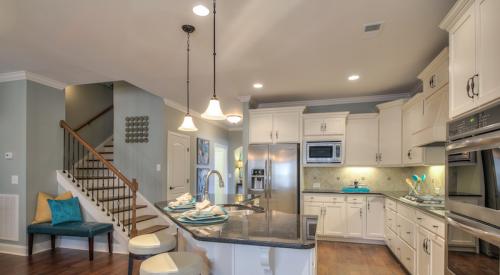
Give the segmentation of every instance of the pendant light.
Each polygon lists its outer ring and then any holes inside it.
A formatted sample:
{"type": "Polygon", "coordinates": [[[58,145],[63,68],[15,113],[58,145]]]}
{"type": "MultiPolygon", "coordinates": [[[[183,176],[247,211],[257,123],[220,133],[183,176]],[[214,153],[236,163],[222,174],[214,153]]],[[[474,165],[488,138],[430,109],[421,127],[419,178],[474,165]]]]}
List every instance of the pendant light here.
{"type": "Polygon", "coordinates": [[[190,77],[189,79],[190,73],[190,34],[195,30],[194,26],[190,25],[182,25],[182,30],[187,33],[187,82],[186,80],[187,88],[187,112],[181,125],[178,129],[178,130],[183,131],[189,131],[193,132],[198,130],[194,124],[192,117],[189,112],[189,101],[190,89],[189,91],[190,85],[190,77]]]}
{"type": "Polygon", "coordinates": [[[224,120],[227,118],[222,111],[220,106],[220,102],[216,95],[216,33],[215,28],[216,24],[216,0],[213,0],[213,95],[209,102],[209,104],[205,112],[201,116],[206,119],[213,120],[224,120]]]}

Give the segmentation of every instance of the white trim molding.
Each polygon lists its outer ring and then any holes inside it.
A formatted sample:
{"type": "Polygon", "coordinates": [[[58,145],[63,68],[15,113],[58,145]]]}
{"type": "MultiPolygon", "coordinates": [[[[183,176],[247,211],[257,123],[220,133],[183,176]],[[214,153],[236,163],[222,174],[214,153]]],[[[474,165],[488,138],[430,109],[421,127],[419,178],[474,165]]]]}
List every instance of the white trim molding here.
{"type": "Polygon", "coordinates": [[[270,108],[281,107],[304,106],[310,107],[315,106],[325,106],[346,104],[359,103],[380,102],[384,101],[388,101],[405,98],[410,98],[410,92],[402,92],[404,93],[399,93],[380,95],[362,96],[358,97],[340,98],[329,99],[315,100],[293,101],[282,102],[268,103],[262,103],[258,104],[258,108],[270,108]]]}
{"type": "Polygon", "coordinates": [[[18,72],[14,72],[4,73],[0,74],[0,83],[3,82],[15,81],[20,80],[29,80],[50,87],[60,90],[64,90],[67,85],[68,87],[68,85],[62,82],[37,74],[25,71],[16,71],[18,72]]]}
{"type": "MultiPolygon", "coordinates": [[[[21,256],[27,256],[28,254],[28,247],[24,245],[8,244],[4,243],[0,243],[0,253],[2,253],[21,256]]],[[[41,252],[46,251],[51,249],[51,245],[50,240],[42,242],[34,243],[33,250],[33,254],[36,254],[41,252]]]]}
{"type": "Polygon", "coordinates": [[[245,96],[239,96],[238,98],[241,103],[246,103],[251,101],[251,96],[249,95],[245,96]]]}

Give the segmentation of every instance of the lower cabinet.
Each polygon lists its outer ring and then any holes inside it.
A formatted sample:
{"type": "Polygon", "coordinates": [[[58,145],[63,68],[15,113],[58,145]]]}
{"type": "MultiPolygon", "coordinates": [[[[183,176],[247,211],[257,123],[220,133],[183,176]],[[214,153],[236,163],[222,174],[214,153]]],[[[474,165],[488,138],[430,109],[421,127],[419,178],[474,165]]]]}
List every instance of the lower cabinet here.
{"type": "Polygon", "coordinates": [[[364,213],[364,202],[347,202],[346,218],[347,230],[346,235],[347,237],[358,238],[362,238],[364,235],[365,216],[364,213]]]}
{"type": "Polygon", "coordinates": [[[445,266],[444,267],[445,249],[445,244],[444,239],[434,233],[432,233],[424,228],[419,226],[417,241],[417,275],[439,275],[444,274],[445,266]]]}
{"type": "Polygon", "coordinates": [[[334,236],[344,236],[348,231],[345,229],[347,228],[345,223],[346,217],[346,202],[332,202],[330,203],[325,203],[324,207],[323,230],[323,235],[334,236]]]}
{"type": "Polygon", "coordinates": [[[366,203],[366,222],[365,237],[372,239],[384,239],[384,197],[380,196],[367,196],[366,203]]]}

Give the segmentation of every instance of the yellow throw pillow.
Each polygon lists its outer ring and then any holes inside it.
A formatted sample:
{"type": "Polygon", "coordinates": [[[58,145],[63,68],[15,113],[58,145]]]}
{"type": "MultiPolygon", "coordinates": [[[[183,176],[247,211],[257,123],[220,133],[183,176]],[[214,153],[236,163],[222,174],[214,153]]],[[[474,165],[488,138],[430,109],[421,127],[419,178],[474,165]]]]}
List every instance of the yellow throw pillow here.
{"type": "Polygon", "coordinates": [[[71,199],[72,197],[72,193],[70,192],[66,192],[56,197],[55,198],[45,193],[41,192],[38,193],[36,211],[34,219],[32,223],[35,224],[40,223],[51,222],[52,218],[51,211],[48,203],[48,199],[59,200],[64,200],[71,199]]]}

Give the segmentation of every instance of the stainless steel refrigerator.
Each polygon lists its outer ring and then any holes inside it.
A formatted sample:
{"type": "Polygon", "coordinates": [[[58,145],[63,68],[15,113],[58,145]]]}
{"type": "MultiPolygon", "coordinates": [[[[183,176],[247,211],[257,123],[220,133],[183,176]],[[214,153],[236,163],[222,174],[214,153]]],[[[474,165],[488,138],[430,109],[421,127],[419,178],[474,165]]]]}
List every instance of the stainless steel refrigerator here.
{"type": "Polygon", "coordinates": [[[274,210],[289,213],[299,213],[299,160],[300,162],[299,144],[272,144],[270,145],[249,145],[248,150],[248,160],[247,179],[248,193],[253,194],[257,194],[261,196],[261,206],[269,210],[274,210]]]}

